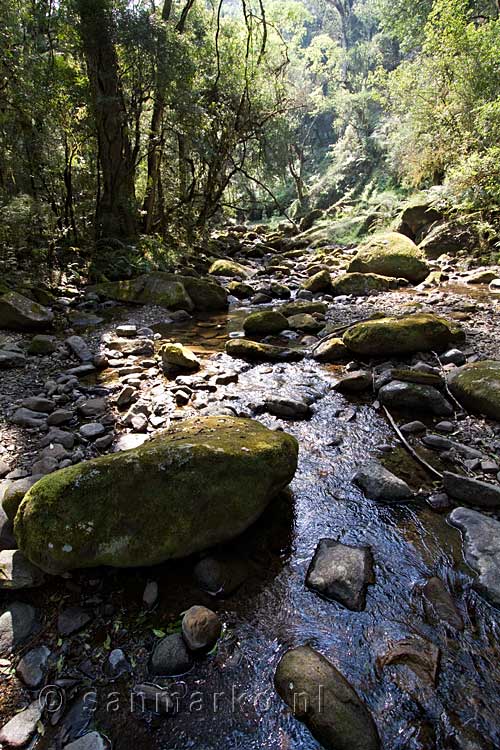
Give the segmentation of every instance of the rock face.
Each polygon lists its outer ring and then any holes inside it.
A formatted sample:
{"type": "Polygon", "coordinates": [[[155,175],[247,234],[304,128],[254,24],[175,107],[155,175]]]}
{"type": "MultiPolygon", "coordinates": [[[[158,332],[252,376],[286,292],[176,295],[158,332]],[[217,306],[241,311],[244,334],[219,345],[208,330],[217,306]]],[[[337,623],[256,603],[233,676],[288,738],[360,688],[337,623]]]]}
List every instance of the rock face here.
{"type": "Polygon", "coordinates": [[[6,328],[16,330],[32,330],[45,329],[51,326],[54,319],[53,313],[48,309],[37,303],[15,292],[8,292],[0,296],[0,328],[6,328]]]}
{"type": "Polygon", "coordinates": [[[328,750],[377,750],[380,746],[377,730],[370,713],[353,688],[340,672],[323,656],[307,645],[287,651],[280,661],[275,676],[275,686],[280,696],[292,710],[296,718],[306,724],[315,739],[328,750]]]}
{"type": "Polygon", "coordinates": [[[425,259],[424,253],[417,247],[413,241],[404,235],[394,232],[390,232],[385,234],[375,235],[360,249],[349,265],[348,272],[373,273],[378,275],[405,279],[414,283],[419,283],[425,279],[429,272],[429,267],[425,259]]]}
{"type": "Polygon", "coordinates": [[[253,335],[279,334],[288,327],[288,322],[286,317],[279,312],[270,310],[254,312],[246,318],[243,324],[243,327],[246,334],[253,335]]]}
{"type": "MultiPolygon", "coordinates": [[[[346,295],[365,296],[373,292],[382,292],[397,288],[398,284],[398,280],[392,277],[384,276],[373,273],[347,273],[334,279],[331,285],[331,293],[335,296],[346,295]]],[[[406,279],[400,281],[406,283],[406,279]]]]}
{"type": "Polygon", "coordinates": [[[452,511],[449,517],[450,522],[462,530],[464,537],[464,547],[465,559],[470,566],[480,574],[476,586],[481,591],[496,605],[500,607],[500,522],[474,510],[462,507],[458,507],[452,511]]]}
{"type": "Polygon", "coordinates": [[[309,567],[306,579],[307,586],[327,598],[337,601],[353,611],[360,611],[364,609],[366,598],[366,591],[368,584],[374,581],[372,552],[366,547],[353,547],[331,539],[322,539],[319,544],[309,567]]]}
{"type": "Polygon", "coordinates": [[[292,480],[297,466],[298,444],[294,438],[284,433],[269,430],[255,421],[228,417],[201,417],[185,421],[138,448],[102,457],[61,470],[43,478],[26,495],[15,517],[15,533],[20,547],[32,562],[47,571],[57,573],[75,568],[108,565],[119,567],[152,565],[168,559],[182,557],[236,537],[255,521],[272,498],[292,480]]]}
{"type": "Polygon", "coordinates": [[[448,472],[444,472],[443,477],[443,483],[445,491],[449,496],[458,501],[480,507],[492,509],[495,508],[500,508],[500,486],[488,483],[472,478],[448,472]]]}
{"type": "Polygon", "coordinates": [[[194,309],[202,311],[221,310],[226,309],[228,305],[226,292],[219,284],[209,280],[160,272],[155,272],[140,276],[134,279],[114,282],[105,282],[92,289],[100,295],[123,302],[142,304],[152,304],[167,308],[173,311],[178,310],[192,311],[194,309]]]}
{"type": "Polygon", "coordinates": [[[343,340],[346,346],[356,354],[367,356],[384,356],[396,354],[410,354],[427,351],[442,351],[448,348],[452,344],[463,344],[465,336],[462,330],[457,324],[432,314],[417,314],[400,318],[388,317],[371,320],[354,325],[345,333],[343,340]]]}
{"type": "Polygon", "coordinates": [[[413,493],[407,483],[396,476],[379,464],[375,462],[370,462],[358,470],[354,476],[354,480],[363,490],[367,497],[375,500],[398,501],[411,498],[413,493]]]}
{"type": "Polygon", "coordinates": [[[448,383],[450,390],[458,401],[466,408],[485,415],[496,420],[500,420],[500,361],[486,360],[466,365],[451,372],[448,377],[448,383]]]}

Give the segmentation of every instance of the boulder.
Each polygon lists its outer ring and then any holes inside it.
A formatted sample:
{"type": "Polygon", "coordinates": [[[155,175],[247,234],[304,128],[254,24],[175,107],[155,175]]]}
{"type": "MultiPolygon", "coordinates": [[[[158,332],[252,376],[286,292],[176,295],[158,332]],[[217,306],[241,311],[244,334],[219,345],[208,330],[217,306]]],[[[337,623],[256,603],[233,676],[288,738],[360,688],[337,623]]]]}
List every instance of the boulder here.
{"type": "Polygon", "coordinates": [[[379,318],[355,324],[345,333],[343,340],[346,346],[356,354],[367,356],[389,356],[395,354],[410,354],[427,351],[442,351],[448,348],[452,344],[462,344],[466,338],[464,332],[457,324],[432,314],[421,313],[400,318],[390,317],[379,318]]]}
{"type": "Polygon", "coordinates": [[[248,335],[257,335],[278,334],[287,329],[288,325],[287,319],[279,312],[270,310],[251,313],[245,320],[243,324],[244,331],[248,335]]]}
{"type": "Polygon", "coordinates": [[[306,725],[315,739],[327,750],[378,750],[380,743],[376,727],[370,713],[353,688],[335,666],[322,655],[309,646],[300,646],[285,653],[278,665],[274,680],[277,692],[294,713],[295,717],[306,725]]]}
{"type": "Polygon", "coordinates": [[[353,611],[362,611],[365,607],[367,586],[374,581],[372,553],[368,547],[357,547],[346,545],[331,539],[322,539],[317,547],[306,576],[306,585],[323,596],[336,601],[353,611]]]}
{"type": "Polygon", "coordinates": [[[426,278],[430,270],[423,252],[417,247],[413,241],[404,235],[394,232],[390,232],[385,234],[375,235],[364,245],[360,249],[349,265],[348,272],[373,273],[378,275],[405,279],[414,283],[419,283],[426,278]]]}
{"type": "Polygon", "coordinates": [[[331,277],[329,271],[325,270],[321,270],[309,278],[302,284],[302,288],[313,293],[328,292],[331,288],[331,277]]]}
{"type": "Polygon", "coordinates": [[[404,234],[414,240],[420,232],[433,223],[442,219],[442,214],[437,210],[431,207],[428,201],[420,200],[411,203],[404,208],[395,223],[395,231],[404,234]]]}
{"type": "Polygon", "coordinates": [[[479,575],[476,586],[491,602],[500,608],[500,522],[477,511],[462,507],[458,507],[452,511],[449,517],[450,522],[464,533],[464,552],[466,561],[479,575]]]}
{"type": "Polygon", "coordinates": [[[444,472],[443,477],[443,484],[445,492],[452,498],[457,501],[479,507],[490,509],[500,508],[500,485],[494,485],[469,477],[449,472],[444,472]]]}
{"type": "Polygon", "coordinates": [[[297,440],[284,433],[270,430],[255,421],[230,417],[200,417],[177,425],[137,448],[101,457],[63,469],[41,479],[26,495],[15,517],[15,533],[20,547],[28,559],[45,571],[57,573],[72,569],[105,565],[124,567],[152,565],[170,559],[183,557],[236,537],[256,520],[273,497],[289,484],[296,470],[298,449],[297,440]]]}
{"type": "Polygon", "coordinates": [[[211,280],[160,272],[155,272],[140,276],[134,279],[114,282],[106,282],[93,288],[94,291],[103,296],[120,301],[129,303],[157,305],[172,310],[182,310],[191,311],[195,309],[203,311],[210,310],[225,310],[228,305],[226,292],[220,285],[211,280]]]}
{"type": "Polygon", "coordinates": [[[196,355],[191,350],[179,343],[167,343],[161,347],[160,354],[162,358],[162,362],[165,369],[174,368],[191,371],[197,371],[200,367],[200,361],[196,355]]]}
{"type": "Polygon", "coordinates": [[[326,363],[337,363],[346,361],[351,354],[341,338],[330,338],[320,343],[313,351],[313,358],[319,362],[326,363]]]}
{"type": "Polygon", "coordinates": [[[420,251],[429,259],[437,259],[443,254],[455,255],[458,251],[472,251],[480,247],[480,239],[475,230],[471,227],[455,221],[442,221],[444,222],[435,223],[418,246],[420,251]]]}
{"type": "Polygon", "coordinates": [[[418,413],[429,413],[438,416],[450,416],[454,413],[451,405],[445,398],[439,390],[432,386],[422,385],[414,383],[397,381],[393,381],[380,388],[378,395],[380,401],[384,406],[405,412],[418,413]]]}
{"type": "Polygon", "coordinates": [[[448,385],[451,392],[458,401],[466,408],[496,420],[500,420],[500,361],[486,360],[465,365],[450,372],[448,376],[448,385]]]}
{"type": "Polygon", "coordinates": [[[408,283],[403,279],[399,280],[393,277],[379,275],[374,273],[346,273],[335,278],[332,282],[330,291],[335,296],[347,295],[360,296],[365,296],[375,292],[385,292],[396,288],[402,284],[408,283]]]}
{"type": "Polygon", "coordinates": [[[229,293],[238,299],[246,299],[251,298],[254,293],[254,288],[250,285],[244,282],[232,281],[227,285],[227,289],[229,293]]]}
{"type": "Polygon", "coordinates": [[[50,310],[20,294],[12,291],[0,296],[0,328],[5,328],[15,330],[32,330],[45,329],[51,326],[54,319],[54,314],[50,310]]]}
{"type": "Polygon", "coordinates": [[[310,314],[299,314],[288,317],[288,326],[291,330],[295,330],[307,333],[316,333],[324,327],[324,324],[318,321],[310,314]]]}
{"type": "Polygon", "coordinates": [[[411,498],[413,493],[408,484],[393,474],[379,463],[372,461],[358,469],[353,479],[355,483],[359,485],[367,497],[374,500],[393,501],[407,500],[411,498]]]}
{"type": "Polygon", "coordinates": [[[304,356],[300,351],[287,348],[260,343],[246,339],[239,338],[229,340],[226,344],[225,349],[227,354],[233,357],[239,358],[251,361],[271,361],[269,362],[299,361],[304,356]]]}
{"type": "Polygon", "coordinates": [[[236,262],[225,259],[218,259],[212,264],[209,270],[209,275],[224,277],[237,277],[248,278],[251,274],[250,269],[236,262]]]}
{"type": "Polygon", "coordinates": [[[297,300],[283,304],[279,307],[279,311],[286,317],[299,314],[311,314],[316,313],[325,314],[328,308],[327,304],[322,302],[296,299],[297,300]]]}

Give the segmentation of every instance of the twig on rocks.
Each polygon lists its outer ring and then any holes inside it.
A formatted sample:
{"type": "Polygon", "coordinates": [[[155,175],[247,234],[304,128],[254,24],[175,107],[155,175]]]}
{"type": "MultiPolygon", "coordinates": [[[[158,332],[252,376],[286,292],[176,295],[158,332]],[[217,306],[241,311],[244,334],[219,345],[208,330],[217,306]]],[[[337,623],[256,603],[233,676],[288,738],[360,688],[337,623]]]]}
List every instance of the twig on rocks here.
{"type": "Polygon", "coordinates": [[[403,444],[405,448],[418,463],[437,479],[441,480],[443,479],[443,475],[422,458],[412,447],[408,442],[399,428],[394,419],[386,407],[382,405],[382,408],[390,424],[403,444]]]}

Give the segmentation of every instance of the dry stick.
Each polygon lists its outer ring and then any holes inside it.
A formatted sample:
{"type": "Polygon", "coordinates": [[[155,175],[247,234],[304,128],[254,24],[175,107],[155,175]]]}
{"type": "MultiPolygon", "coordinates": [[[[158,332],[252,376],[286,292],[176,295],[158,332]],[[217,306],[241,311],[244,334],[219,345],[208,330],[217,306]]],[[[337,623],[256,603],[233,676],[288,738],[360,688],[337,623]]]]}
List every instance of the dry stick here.
{"type": "Polygon", "coordinates": [[[449,389],[446,376],[443,365],[440,358],[437,353],[433,351],[432,353],[435,358],[439,364],[444,383],[444,387],[447,394],[450,398],[455,404],[457,406],[460,413],[464,413],[464,409],[463,407],[454,396],[449,389]]]}
{"type": "Polygon", "coordinates": [[[387,417],[390,424],[403,444],[406,449],[415,460],[424,467],[427,471],[440,480],[443,480],[443,475],[423,459],[412,447],[408,442],[401,431],[390,413],[386,407],[382,406],[383,411],[387,417]]]}

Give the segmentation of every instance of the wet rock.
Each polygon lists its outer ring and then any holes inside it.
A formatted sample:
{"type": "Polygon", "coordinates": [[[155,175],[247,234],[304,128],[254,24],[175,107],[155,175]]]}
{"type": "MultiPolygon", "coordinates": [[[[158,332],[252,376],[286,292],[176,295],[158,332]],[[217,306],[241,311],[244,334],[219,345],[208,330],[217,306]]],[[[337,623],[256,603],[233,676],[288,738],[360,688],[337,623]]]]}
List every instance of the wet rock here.
{"type": "Polygon", "coordinates": [[[0,731],[0,743],[2,747],[20,748],[26,745],[34,735],[37,730],[37,726],[42,714],[40,703],[37,699],[25,709],[17,714],[9,721],[3,727],[0,731]]]}
{"type": "Polygon", "coordinates": [[[288,321],[281,313],[270,310],[253,313],[246,318],[243,324],[243,327],[246,334],[253,335],[278,334],[285,330],[288,326],[288,321]]]}
{"type": "Polygon", "coordinates": [[[249,572],[249,568],[245,561],[237,559],[220,559],[212,557],[206,557],[199,561],[194,568],[194,576],[198,585],[209,594],[219,596],[228,596],[238,589],[248,576],[249,572]]]}
{"type": "Polygon", "coordinates": [[[323,596],[336,601],[354,611],[362,611],[365,607],[367,586],[374,581],[372,553],[368,547],[357,547],[346,545],[332,539],[322,539],[317,548],[308,570],[306,578],[306,585],[323,596]]]}
{"type": "Polygon", "coordinates": [[[16,516],[15,531],[20,547],[32,562],[48,572],[61,572],[75,568],[108,565],[123,567],[150,565],[169,559],[186,556],[237,536],[256,520],[268,504],[293,478],[297,464],[298,445],[294,438],[284,433],[270,430],[254,420],[225,417],[198,417],[175,425],[141,447],[87,461],[43,478],[28,494],[16,516]]]}
{"type": "Polygon", "coordinates": [[[27,687],[34,689],[40,686],[43,681],[47,668],[48,660],[51,654],[50,649],[42,645],[28,651],[21,659],[18,663],[16,670],[17,674],[27,687]]]}
{"type": "Polygon", "coordinates": [[[462,617],[455,604],[453,599],[442,580],[434,576],[429,579],[422,588],[427,615],[433,613],[442,621],[458,631],[463,631],[464,627],[464,623],[462,617]]]}
{"type": "Polygon", "coordinates": [[[359,468],[354,477],[354,481],[361,487],[367,497],[374,500],[397,501],[410,499],[414,494],[406,482],[397,477],[380,464],[375,462],[371,462],[359,468]]]}
{"type": "Polygon", "coordinates": [[[187,645],[190,650],[195,651],[212,648],[217,641],[222,631],[222,624],[218,616],[211,610],[202,606],[192,606],[184,615],[182,622],[182,636],[187,645]]]}
{"type": "Polygon", "coordinates": [[[64,750],[106,750],[109,746],[105,739],[97,731],[92,731],[80,737],[66,745],[65,744],[64,750]]]}
{"type": "Polygon", "coordinates": [[[233,281],[228,284],[227,288],[228,292],[238,299],[247,299],[251,297],[254,293],[254,289],[251,285],[241,282],[233,281]]]}
{"type": "Polygon", "coordinates": [[[274,396],[266,398],[264,402],[264,408],[271,414],[286,419],[307,419],[311,414],[311,407],[302,399],[284,395],[285,396],[274,396]]]}
{"type": "Polygon", "coordinates": [[[452,504],[447,494],[445,493],[433,493],[428,497],[427,501],[430,506],[433,510],[440,511],[449,510],[452,504]]]}
{"type": "Polygon", "coordinates": [[[44,577],[42,571],[35,567],[23,554],[20,550],[4,550],[0,552],[0,589],[13,590],[35,587],[43,583],[44,577]]]}
{"type": "Polygon", "coordinates": [[[45,425],[48,416],[46,413],[38,412],[22,407],[15,411],[11,419],[12,423],[20,426],[40,428],[45,425]]]}
{"type": "Polygon", "coordinates": [[[333,389],[334,390],[341,393],[358,393],[366,390],[372,387],[373,381],[371,372],[358,370],[350,373],[342,377],[334,384],[333,389]]]}
{"type": "Polygon", "coordinates": [[[182,675],[191,669],[193,664],[193,660],[185,641],[180,633],[174,633],[164,638],[156,645],[151,657],[149,667],[151,673],[155,675],[172,676],[182,675]]]}
{"type": "Polygon", "coordinates": [[[227,354],[233,357],[253,361],[287,362],[298,361],[303,358],[302,352],[288,348],[270,345],[245,339],[230,339],[226,344],[225,350],[227,354]]]}
{"type": "Polygon", "coordinates": [[[306,725],[315,739],[328,750],[378,750],[380,744],[376,727],[368,710],[348,681],[327,659],[309,646],[301,646],[287,652],[278,664],[274,680],[277,692],[294,713],[295,717],[306,725]]]}
{"type": "Polygon", "coordinates": [[[453,364],[457,366],[461,366],[465,365],[466,361],[466,357],[464,353],[458,349],[451,349],[441,354],[440,358],[442,365],[453,364]]]}
{"type": "Polygon", "coordinates": [[[357,354],[365,356],[383,356],[397,354],[409,354],[427,351],[444,351],[452,342],[462,343],[464,339],[464,334],[457,324],[426,312],[400,318],[388,317],[379,318],[355,324],[344,334],[343,341],[350,350],[357,354]]]}
{"type": "Polygon", "coordinates": [[[351,354],[341,338],[332,338],[320,343],[313,351],[313,356],[316,361],[324,363],[337,363],[345,361],[351,354]]]}
{"type": "Polygon", "coordinates": [[[15,292],[11,291],[4,294],[0,294],[0,328],[4,328],[23,331],[28,330],[46,329],[52,325],[54,318],[53,313],[47,308],[15,292]]]}
{"type": "Polygon", "coordinates": [[[87,440],[91,441],[95,440],[101,436],[106,432],[106,428],[100,422],[95,422],[82,425],[79,431],[80,435],[87,440]]]}
{"type": "Polygon", "coordinates": [[[355,296],[366,296],[375,292],[382,292],[394,289],[398,286],[398,281],[406,284],[406,280],[399,280],[392,277],[379,275],[372,273],[346,273],[335,278],[332,282],[331,291],[334,296],[352,295],[355,296]]]}
{"type": "Polygon", "coordinates": [[[419,678],[433,686],[436,685],[439,667],[440,651],[436,645],[423,638],[415,637],[402,640],[393,645],[386,654],[377,658],[377,664],[380,669],[393,664],[404,664],[410,668],[419,678]]]}
{"type": "Polygon", "coordinates": [[[423,253],[410,238],[398,233],[391,232],[372,236],[358,252],[348,267],[348,272],[372,273],[384,276],[403,278],[415,283],[423,281],[427,276],[430,270],[423,253]]]}
{"type": "Polygon", "coordinates": [[[293,330],[295,330],[314,333],[320,331],[324,324],[319,322],[311,315],[307,314],[299,314],[288,317],[288,327],[293,330]]]}
{"type": "Polygon", "coordinates": [[[460,507],[453,510],[449,517],[450,522],[464,533],[464,553],[467,563],[480,575],[475,585],[495,605],[500,606],[500,521],[473,510],[464,507],[460,507]]]}
{"type": "Polygon", "coordinates": [[[162,688],[157,685],[145,683],[135,685],[131,697],[131,705],[134,711],[143,714],[148,710],[156,714],[171,714],[174,710],[174,703],[170,695],[169,688],[162,688]]]}
{"type": "Polygon", "coordinates": [[[31,605],[20,602],[13,602],[6,607],[0,616],[0,656],[3,657],[7,655],[31,634],[34,628],[36,615],[35,609],[31,605]]]}
{"type": "Polygon", "coordinates": [[[59,634],[66,637],[71,635],[81,630],[91,621],[92,617],[90,613],[82,608],[77,606],[73,606],[62,611],[58,614],[57,627],[59,634]]]}
{"type": "Polygon", "coordinates": [[[119,393],[116,399],[116,405],[118,409],[123,409],[130,405],[133,399],[136,392],[135,388],[127,384],[119,393]]]}
{"type": "Polygon", "coordinates": [[[199,359],[191,350],[179,343],[169,343],[162,346],[160,350],[163,365],[165,369],[176,368],[189,371],[195,371],[200,369],[201,364],[199,359]]]}
{"type": "Polygon", "coordinates": [[[325,270],[321,270],[306,280],[302,286],[305,290],[313,293],[328,292],[331,288],[331,277],[329,271],[325,270]]]}
{"type": "Polygon", "coordinates": [[[43,334],[37,334],[32,339],[28,347],[28,353],[31,355],[48,355],[55,352],[57,348],[57,341],[54,336],[43,334]]]}
{"type": "Polygon", "coordinates": [[[455,500],[479,507],[492,509],[500,507],[500,485],[493,485],[473,478],[460,475],[449,472],[444,472],[443,477],[443,485],[447,494],[455,500]]]}
{"type": "Polygon", "coordinates": [[[379,389],[378,397],[381,403],[387,407],[408,412],[420,412],[433,414],[437,416],[448,416],[453,414],[453,408],[441,393],[435,387],[397,381],[393,381],[379,389]]]}
{"type": "Polygon", "coordinates": [[[401,426],[401,433],[410,435],[417,434],[426,431],[426,425],[419,421],[412,421],[401,426]]]}
{"type": "Polygon", "coordinates": [[[18,352],[5,350],[0,350],[0,370],[5,369],[12,369],[20,367],[24,367],[27,363],[26,357],[22,354],[18,352]]]}
{"type": "Polygon", "coordinates": [[[65,342],[72,353],[83,363],[92,362],[94,356],[84,339],[76,334],[67,338],[65,342]]]}
{"type": "Polygon", "coordinates": [[[485,360],[466,365],[449,373],[448,378],[448,383],[451,393],[465,408],[500,421],[500,361],[485,360]]]}
{"type": "Polygon", "coordinates": [[[143,602],[148,609],[152,608],[156,604],[158,597],[158,585],[156,581],[149,581],[146,586],[143,593],[143,602]]]}

